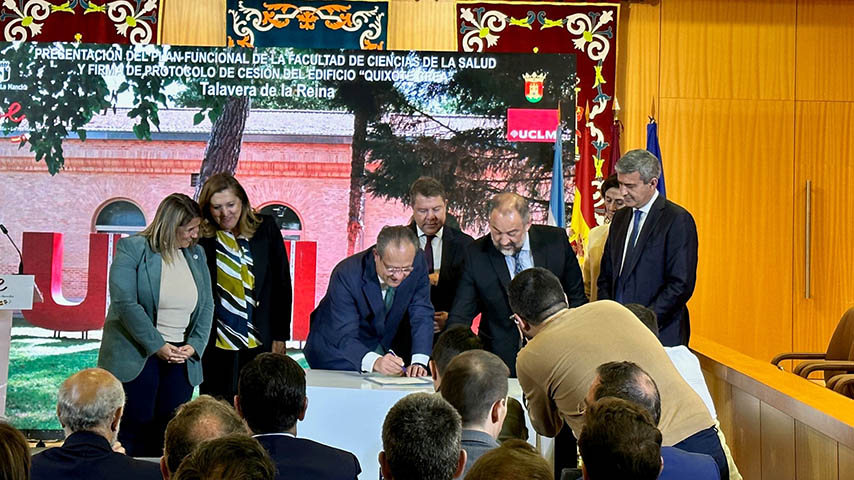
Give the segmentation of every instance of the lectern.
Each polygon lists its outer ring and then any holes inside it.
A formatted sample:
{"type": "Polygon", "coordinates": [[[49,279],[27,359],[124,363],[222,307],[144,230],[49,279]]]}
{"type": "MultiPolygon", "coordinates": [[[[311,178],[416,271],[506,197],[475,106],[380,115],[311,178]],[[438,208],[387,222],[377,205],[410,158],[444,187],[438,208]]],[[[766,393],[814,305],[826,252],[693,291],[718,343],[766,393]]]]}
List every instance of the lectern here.
{"type": "Polygon", "coordinates": [[[35,284],[33,275],[0,275],[0,417],[5,417],[5,412],[8,378],[12,320],[12,313],[16,310],[30,310],[34,302],[42,302],[42,297],[35,284]]]}

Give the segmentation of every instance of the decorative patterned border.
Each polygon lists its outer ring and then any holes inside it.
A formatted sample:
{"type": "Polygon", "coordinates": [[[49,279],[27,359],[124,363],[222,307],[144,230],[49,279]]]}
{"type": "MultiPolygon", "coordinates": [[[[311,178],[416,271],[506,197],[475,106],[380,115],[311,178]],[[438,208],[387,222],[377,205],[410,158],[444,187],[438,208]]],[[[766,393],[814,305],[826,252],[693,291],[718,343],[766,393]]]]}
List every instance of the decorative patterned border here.
{"type": "MultiPolygon", "coordinates": [[[[5,25],[3,32],[5,41],[25,41],[38,40],[38,35],[42,33],[44,25],[51,16],[60,14],[83,15],[106,15],[108,20],[115,26],[117,34],[127,38],[130,44],[150,44],[160,32],[154,30],[154,26],[159,24],[157,16],[159,14],[160,0],[115,0],[100,4],[85,0],[70,0],[58,5],[47,0],[3,0],[0,20],[13,19],[5,25]]],[[[83,34],[79,32],[73,36],[75,41],[83,41],[83,34]]],[[[74,22],[73,17],[66,20],[74,22]]]]}
{"type": "MultiPolygon", "coordinates": [[[[318,25],[331,31],[342,31],[352,33],[359,33],[358,48],[365,50],[383,50],[386,46],[386,25],[388,6],[387,2],[350,2],[332,3],[319,6],[301,5],[262,2],[262,8],[255,8],[246,5],[258,1],[238,0],[236,8],[228,8],[227,14],[230,19],[230,32],[227,40],[229,46],[239,46],[253,48],[256,43],[256,35],[284,30],[295,25],[302,31],[314,31],[318,25]],[[359,10],[362,4],[369,8],[359,10]],[[358,5],[354,11],[354,5],[358,5]]],[[[343,47],[343,45],[315,45],[319,48],[330,47],[343,47]]]]}

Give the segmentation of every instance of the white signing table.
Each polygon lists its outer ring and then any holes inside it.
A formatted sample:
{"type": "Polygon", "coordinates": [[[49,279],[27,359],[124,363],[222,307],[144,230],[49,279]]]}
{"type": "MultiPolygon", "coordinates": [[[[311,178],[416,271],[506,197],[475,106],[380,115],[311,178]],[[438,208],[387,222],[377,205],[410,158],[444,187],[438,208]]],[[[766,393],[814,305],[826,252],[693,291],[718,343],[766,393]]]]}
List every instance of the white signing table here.
{"type": "MultiPolygon", "coordinates": [[[[381,385],[370,380],[368,375],[343,371],[306,370],[308,406],[305,420],[297,424],[297,435],[352,452],[357,456],[362,468],[361,480],[379,479],[378,453],[382,450],[382,424],[389,409],[402,397],[415,392],[434,392],[433,385],[428,376],[421,385],[381,385]]],[[[509,379],[509,395],[521,401],[522,394],[517,379],[509,379]]],[[[525,412],[530,444],[536,445],[536,435],[525,412]]]]}

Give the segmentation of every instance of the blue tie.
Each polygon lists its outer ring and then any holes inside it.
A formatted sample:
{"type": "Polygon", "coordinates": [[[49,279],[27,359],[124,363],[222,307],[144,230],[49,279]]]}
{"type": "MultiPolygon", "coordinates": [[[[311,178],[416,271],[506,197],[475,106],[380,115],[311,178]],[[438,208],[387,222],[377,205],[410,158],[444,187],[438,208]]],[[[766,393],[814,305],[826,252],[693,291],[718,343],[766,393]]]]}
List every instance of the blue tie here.
{"type": "Polygon", "coordinates": [[[514,267],[514,273],[513,277],[514,277],[523,271],[523,268],[521,260],[521,250],[514,254],[513,257],[515,262],[514,267]]]}
{"type": "MultiPolygon", "coordinates": [[[[639,230],[641,217],[643,212],[638,209],[634,213],[633,227],[628,248],[629,250],[634,248],[637,238],[639,234],[639,230]]],[[[627,256],[628,258],[628,251],[627,256]]]]}

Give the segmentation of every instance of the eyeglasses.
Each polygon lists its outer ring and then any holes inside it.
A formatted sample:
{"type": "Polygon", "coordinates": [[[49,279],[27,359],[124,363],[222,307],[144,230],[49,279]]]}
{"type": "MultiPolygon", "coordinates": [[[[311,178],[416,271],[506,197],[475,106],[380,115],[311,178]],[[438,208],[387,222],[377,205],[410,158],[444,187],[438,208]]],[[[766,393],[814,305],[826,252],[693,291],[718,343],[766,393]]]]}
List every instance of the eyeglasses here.
{"type": "Polygon", "coordinates": [[[405,267],[389,267],[383,262],[381,258],[379,258],[379,261],[382,265],[386,272],[393,274],[407,274],[407,275],[413,271],[413,266],[405,267]]]}
{"type": "Polygon", "coordinates": [[[576,411],[575,416],[582,416],[585,414],[587,407],[588,409],[588,404],[586,398],[581,400],[583,401],[578,403],[576,411]]]}

